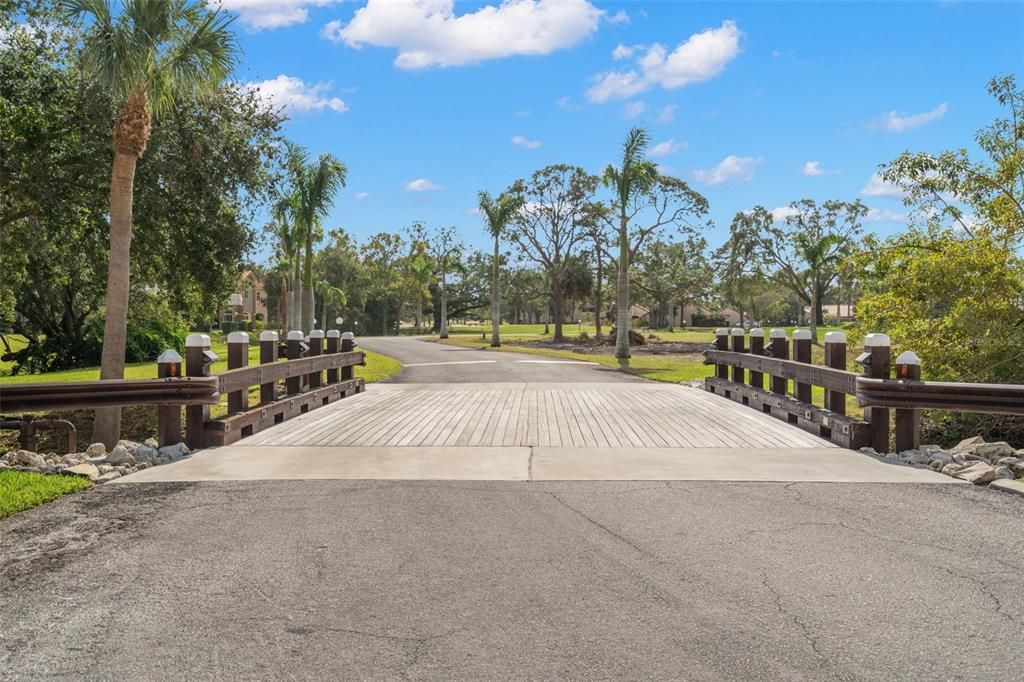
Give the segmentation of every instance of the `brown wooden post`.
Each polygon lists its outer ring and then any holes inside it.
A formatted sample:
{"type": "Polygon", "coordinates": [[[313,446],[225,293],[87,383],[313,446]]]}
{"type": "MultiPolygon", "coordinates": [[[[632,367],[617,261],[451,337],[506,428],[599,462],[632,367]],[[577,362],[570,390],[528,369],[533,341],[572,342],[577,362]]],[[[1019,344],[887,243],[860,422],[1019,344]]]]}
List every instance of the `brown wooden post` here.
{"type": "MultiPolygon", "coordinates": [[[[798,329],[793,332],[792,342],[793,350],[793,359],[798,362],[811,364],[812,358],[812,340],[810,330],[802,329],[798,329]]],[[[810,383],[795,382],[795,396],[798,401],[810,404],[812,403],[812,387],[810,383]]]]}
{"type": "MultiPolygon", "coordinates": [[[[278,349],[279,337],[277,332],[273,331],[265,331],[260,334],[260,365],[275,363],[278,359],[278,349]]],[[[277,381],[260,384],[260,404],[267,404],[276,401],[277,381]]]]}
{"type": "MultiPolygon", "coordinates": [[[[181,442],[181,405],[158,405],[158,442],[160,447],[167,445],[174,445],[181,442]]],[[[159,355],[157,360],[158,378],[176,378],[182,376],[182,356],[174,350],[166,350],[159,355]]]]}
{"type": "MultiPolygon", "coordinates": [[[[323,330],[314,329],[309,332],[309,350],[306,356],[313,357],[319,356],[323,353],[324,332],[323,330]]],[[[323,375],[323,371],[316,371],[308,374],[308,385],[310,389],[315,389],[322,386],[323,375]]]]}
{"type": "MultiPolygon", "coordinates": [[[[750,330],[750,352],[752,355],[765,356],[765,331],[761,328],[754,328],[750,330]]],[[[749,381],[750,385],[760,390],[764,390],[764,373],[751,370],[749,374],[749,381]]]]}
{"type": "MultiPolygon", "coordinates": [[[[210,349],[210,337],[205,334],[189,334],[186,339],[185,375],[191,377],[201,377],[210,375],[209,365],[216,360],[216,356],[210,349]]],[[[204,447],[203,436],[205,422],[209,420],[210,412],[210,405],[186,405],[186,443],[190,449],[198,449],[204,447]]]]}
{"type": "MultiPolygon", "coordinates": [[[[354,334],[351,332],[343,332],[341,339],[341,351],[345,353],[354,351],[356,344],[354,338],[354,334]]],[[[341,379],[344,381],[353,379],[353,366],[349,365],[341,368],[341,379]]]]}
{"type": "MultiPolygon", "coordinates": [[[[229,334],[227,340],[228,369],[231,370],[248,366],[249,342],[249,335],[245,332],[236,331],[229,334]]],[[[246,411],[248,407],[248,388],[231,391],[228,395],[227,414],[235,414],[246,411]]]]}
{"type": "MultiPolygon", "coordinates": [[[[846,370],[847,362],[847,338],[844,332],[828,332],[825,336],[824,348],[825,366],[836,369],[846,370]]],[[[831,411],[842,415],[846,415],[846,394],[836,391],[826,391],[825,407],[831,411]]]]}
{"type": "MultiPolygon", "coordinates": [[[[896,452],[903,452],[909,450],[917,450],[920,446],[920,417],[921,413],[919,409],[911,409],[897,408],[894,410],[895,416],[895,424],[894,435],[896,452]]],[[[912,352],[908,351],[901,354],[895,361],[895,378],[900,381],[913,382],[921,380],[921,366],[920,359],[912,352]]]]}
{"type": "MultiPolygon", "coordinates": [[[[731,330],[731,351],[738,353],[745,353],[745,330],[741,327],[736,327],[731,330]]],[[[745,370],[741,366],[732,365],[732,381],[743,384],[745,381],[745,370]]]]}
{"type": "MultiPolygon", "coordinates": [[[[340,332],[335,329],[326,331],[326,352],[329,354],[335,354],[339,352],[340,348],[340,332]]],[[[327,369],[326,376],[326,383],[329,385],[338,383],[339,379],[339,371],[337,368],[327,369]]]]}
{"type": "MultiPolygon", "coordinates": [[[[770,340],[771,356],[778,359],[788,360],[790,355],[786,329],[775,328],[770,330],[770,340]]],[[[788,392],[788,386],[789,380],[783,377],[773,375],[770,382],[772,392],[781,395],[786,395],[788,392]]]]}
{"type": "MultiPolygon", "coordinates": [[[[882,379],[889,379],[890,375],[891,351],[891,343],[887,334],[873,333],[866,336],[864,344],[866,360],[864,364],[864,375],[871,378],[882,379]]],[[[870,423],[870,445],[876,452],[884,453],[889,451],[890,423],[890,410],[886,407],[873,406],[864,408],[864,419],[870,423]]]]}
{"type": "MultiPolygon", "coordinates": [[[[294,330],[288,332],[287,339],[287,360],[293,360],[300,359],[306,347],[304,340],[304,334],[300,331],[294,330]]],[[[286,379],[286,393],[289,397],[301,393],[302,378],[300,374],[286,379]]]]}

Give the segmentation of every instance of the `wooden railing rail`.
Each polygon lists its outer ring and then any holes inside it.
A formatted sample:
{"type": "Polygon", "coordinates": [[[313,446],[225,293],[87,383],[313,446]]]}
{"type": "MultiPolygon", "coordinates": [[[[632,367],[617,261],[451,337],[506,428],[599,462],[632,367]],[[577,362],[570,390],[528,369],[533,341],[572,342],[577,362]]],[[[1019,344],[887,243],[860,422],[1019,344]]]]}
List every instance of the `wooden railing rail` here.
{"type": "Polygon", "coordinates": [[[795,361],[730,351],[708,350],[704,352],[705,364],[723,364],[747,369],[760,374],[767,374],[777,377],[824,387],[831,390],[847,394],[855,394],[858,375],[852,372],[826,367],[810,365],[795,361]]]}

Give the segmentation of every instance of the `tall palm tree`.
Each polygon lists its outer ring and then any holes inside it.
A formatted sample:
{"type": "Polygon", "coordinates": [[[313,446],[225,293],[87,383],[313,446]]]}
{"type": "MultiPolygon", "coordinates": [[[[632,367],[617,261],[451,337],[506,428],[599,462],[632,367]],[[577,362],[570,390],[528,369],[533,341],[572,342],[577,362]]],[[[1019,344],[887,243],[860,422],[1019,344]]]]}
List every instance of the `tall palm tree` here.
{"type": "Polygon", "coordinates": [[[638,195],[647,190],[657,181],[658,173],[655,164],[645,158],[645,151],[650,142],[650,134],[643,128],[638,127],[631,129],[623,146],[622,165],[617,168],[609,163],[603,174],[603,182],[616,193],[616,204],[619,211],[619,228],[618,232],[619,256],[617,279],[617,310],[615,355],[622,364],[628,364],[630,356],[629,337],[630,308],[629,291],[629,203],[638,195]]]}
{"type": "Polygon", "coordinates": [[[281,323],[286,327],[285,331],[296,329],[298,325],[297,320],[297,313],[299,308],[298,287],[299,271],[301,260],[301,244],[297,230],[291,219],[290,205],[286,199],[275,207],[274,213],[275,231],[279,240],[277,257],[280,269],[284,272],[283,278],[285,285],[282,295],[284,297],[286,314],[281,323]]]}
{"type": "Polygon", "coordinates": [[[417,306],[416,311],[416,334],[422,333],[423,308],[423,300],[433,275],[433,263],[424,250],[425,245],[419,245],[419,252],[415,254],[409,266],[410,276],[415,287],[415,293],[417,306]]]}
{"type": "Polygon", "coordinates": [[[492,266],[491,300],[492,337],[490,346],[495,347],[500,347],[500,323],[501,319],[500,308],[500,301],[501,297],[499,276],[500,272],[500,239],[508,224],[513,218],[523,205],[523,198],[516,196],[502,193],[495,201],[487,191],[480,191],[478,195],[478,204],[487,224],[487,228],[494,239],[494,248],[492,266]]]}
{"type": "MultiPolygon", "coordinates": [[[[130,282],[130,258],[135,167],[149,143],[153,119],[170,111],[178,100],[208,96],[233,69],[237,52],[234,36],[228,27],[232,18],[220,11],[209,11],[203,2],[192,0],[122,0],[116,4],[122,9],[116,16],[114,0],[63,0],[63,8],[70,19],[88,19],[89,25],[83,37],[82,64],[112,95],[118,111],[113,130],[114,155],[109,199],[110,235],[104,330],[100,379],[122,379],[124,372],[127,317],[130,282]]],[[[96,411],[93,438],[112,448],[120,434],[120,408],[104,408],[96,411]]]]}

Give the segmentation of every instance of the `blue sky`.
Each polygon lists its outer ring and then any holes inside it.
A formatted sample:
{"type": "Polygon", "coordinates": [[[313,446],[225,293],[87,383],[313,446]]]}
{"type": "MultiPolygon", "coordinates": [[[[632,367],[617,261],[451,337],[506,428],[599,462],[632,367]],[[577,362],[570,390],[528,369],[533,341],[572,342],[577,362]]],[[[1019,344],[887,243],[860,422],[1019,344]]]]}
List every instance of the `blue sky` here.
{"type": "Polygon", "coordinates": [[[479,217],[471,214],[478,189],[499,192],[513,181],[549,163],[570,162],[596,173],[615,157],[628,128],[639,123],[650,128],[664,172],[684,179],[709,199],[716,228],[706,236],[714,246],[723,240],[734,212],[759,204],[774,209],[799,198],[861,200],[874,210],[866,228],[884,235],[898,229],[905,209],[890,188],[871,181],[877,166],[906,150],[934,151],[973,146],[973,133],[999,113],[984,89],[989,78],[999,73],[1024,73],[1024,4],[957,2],[755,3],[623,2],[607,4],[577,0],[521,0],[465,3],[442,0],[335,2],[328,0],[224,0],[224,6],[240,16],[236,26],[244,53],[236,75],[288,110],[287,135],[314,153],[331,151],[349,165],[349,181],[325,226],[342,226],[360,238],[422,220],[433,226],[455,224],[472,247],[487,244],[479,217]]]}

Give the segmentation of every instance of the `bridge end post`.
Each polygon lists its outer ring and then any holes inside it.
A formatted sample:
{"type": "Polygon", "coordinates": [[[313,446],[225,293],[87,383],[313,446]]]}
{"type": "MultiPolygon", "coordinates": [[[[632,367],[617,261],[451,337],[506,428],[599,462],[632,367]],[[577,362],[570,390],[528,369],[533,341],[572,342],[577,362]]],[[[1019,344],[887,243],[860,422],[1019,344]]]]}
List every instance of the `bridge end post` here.
{"type": "MultiPolygon", "coordinates": [[[[353,332],[344,332],[341,337],[341,351],[345,353],[354,351],[356,344],[353,332]]],[[[349,365],[341,367],[341,379],[345,381],[353,379],[353,367],[349,365]]]]}
{"type": "MultiPolygon", "coordinates": [[[[725,328],[718,328],[715,332],[715,349],[721,351],[728,351],[729,347],[729,330],[725,328]]],[[[719,362],[716,366],[716,378],[721,379],[729,379],[729,365],[719,362]]]]}
{"type": "MultiPolygon", "coordinates": [[[[249,336],[246,332],[236,331],[229,334],[227,338],[227,358],[229,370],[242,368],[248,366],[249,336]]],[[[230,392],[228,396],[228,414],[235,414],[246,411],[248,404],[248,388],[230,392]]]]}
{"type": "MultiPolygon", "coordinates": [[[[157,409],[157,419],[158,423],[157,436],[159,446],[174,445],[181,442],[181,405],[160,404],[157,409]]],[[[171,349],[163,351],[157,358],[157,378],[173,378],[182,376],[182,357],[177,351],[171,349]]]]}
{"type": "MultiPolygon", "coordinates": [[[[916,409],[895,408],[894,428],[895,448],[897,452],[903,452],[907,450],[914,450],[920,448],[920,429],[921,411],[916,409]]],[[[921,380],[921,362],[917,355],[912,352],[908,351],[901,354],[895,361],[896,377],[899,381],[915,382],[921,380]]]]}
{"type": "MultiPolygon", "coordinates": [[[[210,365],[218,358],[210,349],[210,337],[205,334],[191,334],[186,337],[185,375],[189,377],[204,377],[210,375],[210,365]]],[[[204,435],[205,423],[210,419],[210,405],[186,405],[186,443],[190,449],[199,449],[204,447],[204,435]]]]}
{"type": "MultiPolygon", "coordinates": [[[[824,346],[825,366],[846,371],[847,361],[847,338],[844,332],[826,332],[824,346]]],[[[836,391],[826,391],[825,407],[831,411],[841,415],[846,415],[846,394],[836,391]]]]}
{"type": "MultiPolygon", "coordinates": [[[[891,343],[888,335],[879,333],[867,334],[864,342],[865,352],[862,356],[864,368],[864,375],[869,378],[890,379],[891,353],[891,343]]],[[[869,422],[870,446],[877,452],[889,452],[890,428],[890,411],[888,407],[869,406],[864,409],[864,419],[869,422]]]]}

